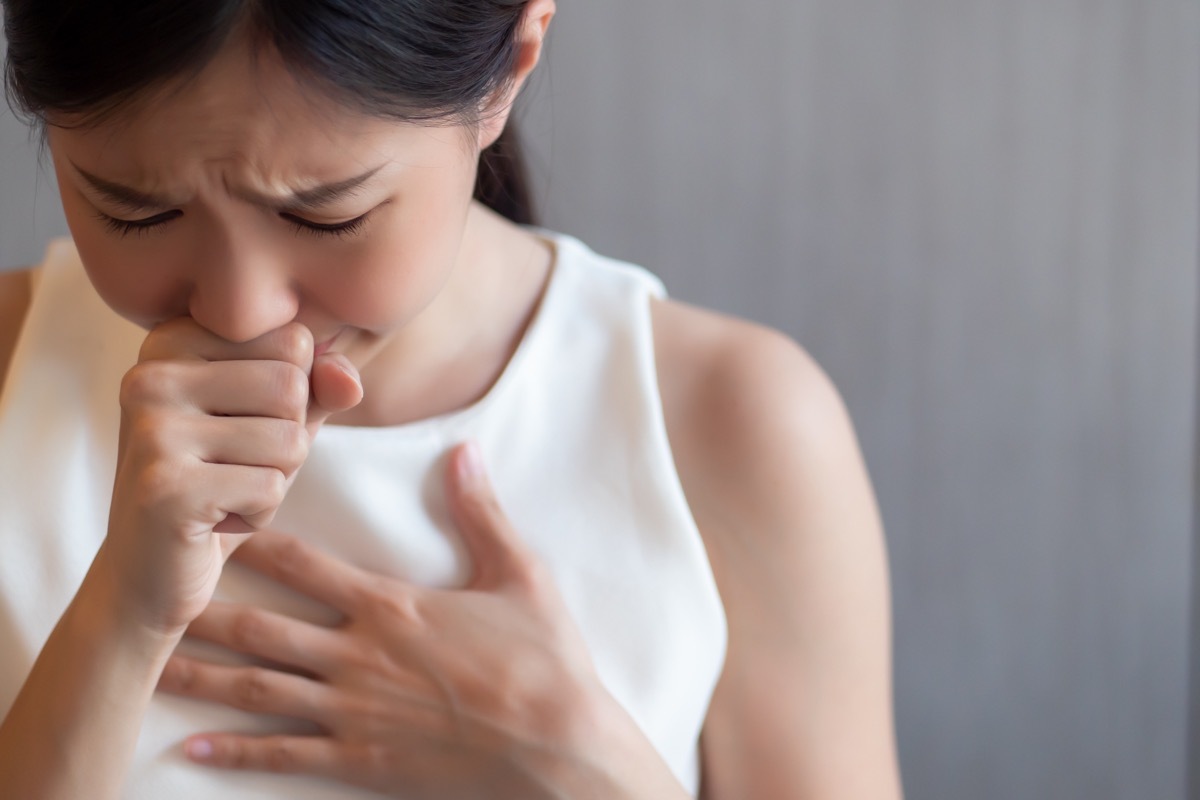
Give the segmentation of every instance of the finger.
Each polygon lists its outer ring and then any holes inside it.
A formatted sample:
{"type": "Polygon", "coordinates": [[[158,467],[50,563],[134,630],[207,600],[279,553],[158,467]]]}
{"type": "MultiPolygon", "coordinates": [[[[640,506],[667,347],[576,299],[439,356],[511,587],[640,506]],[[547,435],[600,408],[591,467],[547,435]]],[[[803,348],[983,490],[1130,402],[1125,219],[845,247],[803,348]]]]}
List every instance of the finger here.
{"type": "Polygon", "coordinates": [[[363,389],[358,371],[346,356],[336,353],[320,355],[314,362],[311,377],[312,401],[309,406],[306,426],[310,436],[315,436],[318,429],[332,414],[351,409],[363,399],[363,389]]]}
{"type": "Polygon", "coordinates": [[[346,782],[351,780],[354,769],[353,761],[345,756],[344,747],[331,738],[323,736],[250,736],[234,734],[204,734],[188,739],[184,745],[185,752],[193,761],[222,769],[248,770],[286,774],[304,774],[330,778],[346,782]]]}
{"type": "Polygon", "coordinates": [[[144,405],[166,405],[197,409],[206,414],[233,416],[266,416],[303,421],[310,396],[310,383],[307,373],[294,365],[279,361],[229,361],[217,363],[175,360],[144,362],[134,366],[123,379],[121,389],[122,408],[144,405]]]}
{"type": "Polygon", "coordinates": [[[274,360],[294,364],[307,374],[313,361],[314,343],[311,331],[301,323],[291,322],[246,343],[234,343],[217,336],[188,317],[181,317],[159,324],[148,336],[142,346],[139,361],[191,358],[208,361],[251,360],[274,360]]]}
{"type": "Polygon", "coordinates": [[[449,459],[446,484],[448,502],[451,512],[474,562],[474,573],[472,584],[475,588],[493,588],[512,583],[527,583],[536,576],[537,568],[536,558],[518,534],[499,505],[487,476],[481,451],[476,443],[470,442],[454,448],[449,459]]]}
{"type": "Polygon", "coordinates": [[[297,421],[262,417],[231,417],[223,418],[205,417],[196,421],[195,444],[191,447],[194,455],[207,463],[267,467],[274,467],[289,476],[303,464],[308,454],[309,438],[304,428],[297,421]]]}
{"type": "Polygon", "coordinates": [[[182,400],[208,414],[231,416],[259,416],[302,421],[309,401],[311,389],[307,372],[291,364],[275,360],[241,360],[184,367],[179,390],[182,400]]]}
{"type": "Polygon", "coordinates": [[[317,548],[292,536],[272,530],[262,530],[240,546],[231,558],[261,573],[294,590],[313,598],[353,618],[376,577],[324,552],[317,548]]]}
{"type": "MultiPolygon", "coordinates": [[[[256,530],[269,524],[283,499],[287,488],[287,478],[281,471],[272,467],[265,467],[225,464],[202,464],[196,482],[206,488],[206,496],[196,499],[197,506],[191,510],[192,519],[212,530],[232,515],[239,517],[250,530],[256,530]]],[[[247,532],[245,528],[226,526],[219,527],[220,532],[247,532]]]]}
{"type": "Polygon", "coordinates": [[[217,601],[213,601],[187,628],[187,636],[215,643],[230,649],[322,676],[330,676],[347,658],[345,640],[333,630],[262,609],[217,601]]]}
{"type": "Polygon", "coordinates": [[[303,677],[256,666],[237,667],[214,664],[174,654],[168,661],[159,679],[157,689],[167,693],[218,703],[250,712],[281,715],[312,721],[327,727],[333,716],[330,708],[333,690],[326,684],[303,677]]]}

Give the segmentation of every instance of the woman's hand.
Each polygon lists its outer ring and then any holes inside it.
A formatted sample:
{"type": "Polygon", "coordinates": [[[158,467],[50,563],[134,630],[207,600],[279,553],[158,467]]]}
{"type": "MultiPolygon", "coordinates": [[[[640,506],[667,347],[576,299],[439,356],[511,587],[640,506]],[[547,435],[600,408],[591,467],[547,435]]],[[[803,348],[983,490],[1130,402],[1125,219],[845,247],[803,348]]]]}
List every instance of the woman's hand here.
{"type": "Polygon", "coordinates": [[[630,786],[660,799],[682,791],[651,745],[601,685],[583,641],[548,574],[509,524],[490,490],[476,449],[471,444],[453,451],[446,482],[448,500],[475,566],[472,581],[462,590],[425,589],[355,568],[291,537],[267,530],[256,534],[232,557],[340,611],[345,616],[338,628],[321,627],[253,608],[214,602],[189,628],[188,634],[289,667],[292,673],[261,667],[227,667],[174,655],[162,676],[159,689],[257,712],[286,715],[316,722],[326,734],[314,736],[252,736],[208,733],[189,738],[184,750],[197,761],[218,767],[314,774],[404,798],[555,797],[631,797],[630,786]]]}
{"type": "Polygon", "coordinates": [[[160,324],[145,339],[137,364],[124,377],[120,398],[122,413],[118,457],[108,533],[96,559],[118,599],[122,619],[166,635],[178,635],[207,606],[226,558],[251,532],[269,524],[308,451],[312,435],[330,413],[354,406],[362,397],[355,368],[342,356],[325,355],[314,363],[312,333],[296,322],[239,345],[218,338],[187,317],[160,324]]]}

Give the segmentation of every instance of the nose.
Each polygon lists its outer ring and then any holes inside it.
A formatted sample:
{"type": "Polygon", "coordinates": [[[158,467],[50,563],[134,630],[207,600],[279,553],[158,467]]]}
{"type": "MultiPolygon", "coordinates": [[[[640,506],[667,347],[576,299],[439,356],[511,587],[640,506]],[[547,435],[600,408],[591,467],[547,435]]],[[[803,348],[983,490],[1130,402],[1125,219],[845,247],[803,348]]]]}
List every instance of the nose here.
{"type": "Polygon", "coordinates": [[[299,299],[288,272],[262,259],[239,258],[203,267],[195,277],[188,303],[189,314],[200,325],[227,341],[240,343],[253,340],[292,321],[298,315],[299,299]]]}

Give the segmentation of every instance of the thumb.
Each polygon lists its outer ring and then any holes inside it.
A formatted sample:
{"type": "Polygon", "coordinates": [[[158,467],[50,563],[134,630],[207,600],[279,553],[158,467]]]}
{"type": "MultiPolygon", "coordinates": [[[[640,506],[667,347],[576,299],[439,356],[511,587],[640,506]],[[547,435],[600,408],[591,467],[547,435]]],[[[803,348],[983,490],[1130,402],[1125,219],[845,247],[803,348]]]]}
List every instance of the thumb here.
{"type": "Polygon", "coordinates": [[[310,379],[311,397],[306,420],[306,425],[310,438],[315,437],[318,429],[332,414],[347,410],[357,405],[363,399],[363,389],[358,371],[346,356],[339,353],[327,353],[315,358],[310,379]]]}
{"type": "Polygon", "coordinates": [[[538,561],[516,531],[500,506],[488,479],[479,446],[472,441],[457,447],[451,452],[446,473],[446,496],[451,513],[474,563],[474,574],[470,585],[481,590],[515,584],[529,584],[537,574],[538,561]]]}

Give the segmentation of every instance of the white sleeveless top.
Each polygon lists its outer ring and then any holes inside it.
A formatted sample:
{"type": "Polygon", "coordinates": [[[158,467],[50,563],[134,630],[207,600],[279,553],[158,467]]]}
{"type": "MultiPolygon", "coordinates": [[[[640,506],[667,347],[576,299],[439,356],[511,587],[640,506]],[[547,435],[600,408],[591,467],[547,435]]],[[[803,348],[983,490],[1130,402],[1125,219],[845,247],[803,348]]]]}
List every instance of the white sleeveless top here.
{"type": "MultiPolygon", "coordinates": [[[[699,781],[698,737],[726,651],[725,617],[701,539],[685,500],[667,440],[656,376],[648,298],[665,294],[657,278],[634,266],[598,256],[572,237],[540,231],[555,247],[554,267],[535,318],[499,380],[482,400],[463,410],[396,428],[323,427],[273,526],[303,538],[353,563],[428,586],[463,585],[469,568],[441,493],[442,456],[467,437],[479,441],[500,501],[517,528],[549,567],[588,646],[603,683],[643,729],[684,786],[695,795],[699,781]]],[[[53,242],[35,275],[33,299],[0,402],[0,716],[7,711],[44,641],[77,589],[104,535],[116,458],[119,381],[135,360],[145,332],[110,312],[91,288],[71,241],[53,242]]],[[[308,777],[225,771],[193,765],[182,756],[180,742],[201,731],[285,732],[306,730],[298,721],[258,715],[184,698],[156,695],[146,715],[124,794],[128,800],[179,798],[346,800],[374,794],[308,777]]],[[[319,621],[330,611],[232,563],[223,576],[216,595],[319,621]]]]}

